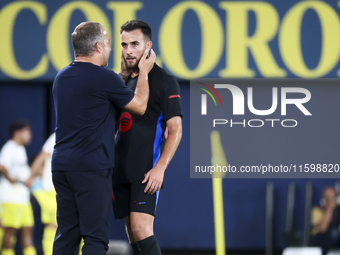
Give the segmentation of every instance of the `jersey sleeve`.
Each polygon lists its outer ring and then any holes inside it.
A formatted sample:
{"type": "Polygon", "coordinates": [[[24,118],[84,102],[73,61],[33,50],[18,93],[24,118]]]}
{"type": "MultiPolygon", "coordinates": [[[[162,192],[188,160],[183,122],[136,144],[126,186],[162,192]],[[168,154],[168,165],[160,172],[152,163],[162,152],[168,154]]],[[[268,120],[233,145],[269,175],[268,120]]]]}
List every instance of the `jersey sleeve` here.
{"type": "Polygon", "coordinates": [[[0,154],[0,164],[1,164],[8,170],[12,167],[13,157],[12,159],[13,154],[11,146],[9,146],[6,144],[8,146],[4,146],[1,151],[0,154]]]}
{"type": "Polygon", "coordinates": [[[51,134],[49,138],[48,138],[43,146],[42,150],[47,153],[51,155],[53,154],[54,147],[55,143],[55,133],[51,134]]]}
{"type": "Polygon", "coordinates": [[[110,101],[115,105],[120,108],[122,108],[126,106],[134,97],[134,92],[127,87],[122,80],[116,73],[112,72],[111,72],[109,76],[107,78],[105,82],[106,84],[105,88],[105,92],[110,101]]]}
{"type": "Polygon", "coordinates": [[[173,117],[178,116],[182,117],[183,115],[181,104],[180,88],[178,83],[174,77],[169,75],[165,77],[163,81],[162,88],[160,96],[160,102],[161,108],[163,115],[165,121],[167,121],[173,117]]]}

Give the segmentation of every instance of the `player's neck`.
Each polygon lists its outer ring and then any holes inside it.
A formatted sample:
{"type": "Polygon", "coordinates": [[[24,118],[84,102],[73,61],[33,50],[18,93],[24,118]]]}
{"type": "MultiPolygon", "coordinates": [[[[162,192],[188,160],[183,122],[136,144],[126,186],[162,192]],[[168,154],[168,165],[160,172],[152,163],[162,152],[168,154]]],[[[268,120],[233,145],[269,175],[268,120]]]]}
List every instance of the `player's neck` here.
{"type": "Polygon", "coordinates": [[[11,140],[17,144],[19,146],[23,145],[21,141],[22,140],[16,137],[13,137],[11,140]]]}
{"type": "Polygon", "coordinates": [[[139,72],[139,69],[138,72],[132,72],[131,74],[131,78],[134,78],[138,76],[139,72]]]}
{"type": "Polygon", "coordinates": [[[130,74],[131,78],[134,78],[139,75],[139,68],[138,67],[135,69],[130,69],[131,73],[131,76],[130,74]]]}

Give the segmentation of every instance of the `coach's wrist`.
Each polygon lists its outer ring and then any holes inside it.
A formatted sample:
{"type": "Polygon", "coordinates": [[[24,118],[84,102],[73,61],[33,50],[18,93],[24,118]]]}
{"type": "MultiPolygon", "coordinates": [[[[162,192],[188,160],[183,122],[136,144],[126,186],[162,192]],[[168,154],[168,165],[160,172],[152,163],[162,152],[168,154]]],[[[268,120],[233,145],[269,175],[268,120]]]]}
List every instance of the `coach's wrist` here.
{"type": "Polygon", "coordinates": [[[146,80],[148,80],[148,72],[146,70],[140,69],[139,72],[139,77],[144,78],[146,80]]]}

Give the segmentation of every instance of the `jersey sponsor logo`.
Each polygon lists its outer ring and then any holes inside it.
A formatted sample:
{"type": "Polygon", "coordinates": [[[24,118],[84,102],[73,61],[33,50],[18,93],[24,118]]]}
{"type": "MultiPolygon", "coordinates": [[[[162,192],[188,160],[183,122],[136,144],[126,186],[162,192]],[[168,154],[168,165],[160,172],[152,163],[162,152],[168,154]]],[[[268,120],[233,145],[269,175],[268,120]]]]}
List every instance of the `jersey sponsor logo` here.
{"type": "Polygon", "coordinates": [[[182,97],[178,94],[174,95],[171,95],[168,97],[169,99],[174,98],[180,98],[182,97]]]}
{"type": "Polygon", "coordinates": [[[134,206],[145,204],[147,203],[145,202],[138,202],[135,200],[133,204],[134,204],[134,206]]]}
{"type": "Polygon", "coordinates": [[[119,128],[121,132],[125,132],[129,130],[131,127],[133,122],[131,114],[129,112],[126,112],[122,113],[120,117],[120,121],[119,128]]]}

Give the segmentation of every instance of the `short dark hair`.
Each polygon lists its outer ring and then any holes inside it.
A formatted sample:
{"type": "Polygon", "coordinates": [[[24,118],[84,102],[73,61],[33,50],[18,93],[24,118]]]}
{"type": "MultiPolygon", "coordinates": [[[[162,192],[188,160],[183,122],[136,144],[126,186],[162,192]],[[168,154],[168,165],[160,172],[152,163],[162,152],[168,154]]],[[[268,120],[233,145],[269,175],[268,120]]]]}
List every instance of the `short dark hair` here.
{"type": "Polygon", "coordinates": [[[77,26],[72,34],[72,41],[74,52],[75,57],[82,55],[83,56],[88,56],[92,55],[95,49],[96,43],[99,42],[104,46],[104,40],[105,38],[103,32],[104,28],[100,23],[94,22],[82,22],[77,26]]]}
{"type": "Polygon", "coordinates": [[[29,123],[25,120],[18,120],[11,122],[8,128],[9,134],[12,139],[13,137],[15,132],[24,129],[22,128],[30,127],[29,123]]]}
{"type": "Polygon", "coordinates": [[[122,34],[123,31],[129,32],[133,31],[137,29],[140,29],[144,36],[145,37],[151,41],[152,39],[152,31],[150,26],[145,22],[141,20],[131,20],[129,21],[128,21],[122,25],[120,30],[120,34],[122,34]]]}

